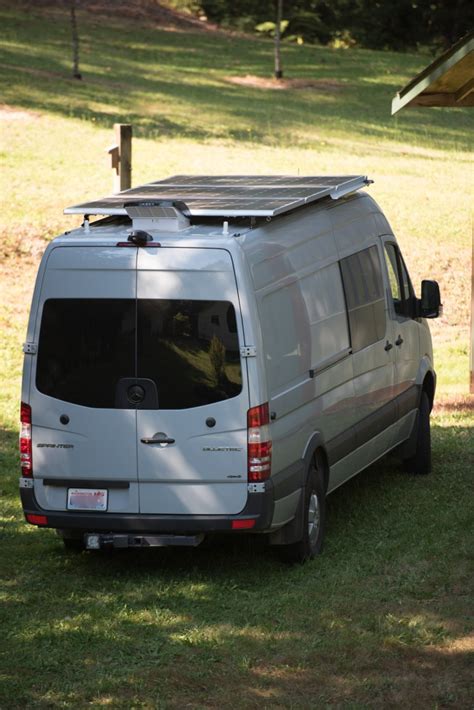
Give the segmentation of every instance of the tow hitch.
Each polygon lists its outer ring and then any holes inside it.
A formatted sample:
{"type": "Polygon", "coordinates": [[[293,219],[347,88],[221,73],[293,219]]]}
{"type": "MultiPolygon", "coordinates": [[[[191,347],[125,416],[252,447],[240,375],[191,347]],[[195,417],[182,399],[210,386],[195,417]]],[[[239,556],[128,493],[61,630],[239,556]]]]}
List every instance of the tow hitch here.
{"type": "Polygon", "coordinates": [[[125,534],[103,533],[86,533],[84,536],[85,547],[89,550],[112,549],[158,547],[181,546],[197,547],[204,540],[204,534],[192,535],[141,535],[125,534]]]}

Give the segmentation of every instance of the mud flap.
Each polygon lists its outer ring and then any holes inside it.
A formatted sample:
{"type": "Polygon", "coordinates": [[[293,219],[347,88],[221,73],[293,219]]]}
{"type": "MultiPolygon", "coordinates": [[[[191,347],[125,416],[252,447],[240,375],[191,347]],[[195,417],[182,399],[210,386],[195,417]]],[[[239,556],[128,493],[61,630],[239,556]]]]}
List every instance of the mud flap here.
{"type": "Polygon", "coordinates": [[[268,539],[270,545],[289,545],[300,541],[303,537],[304,511],[304,487],[300,491],[299,499],[294,519],[273,533],[269,534],[268,539]]]}

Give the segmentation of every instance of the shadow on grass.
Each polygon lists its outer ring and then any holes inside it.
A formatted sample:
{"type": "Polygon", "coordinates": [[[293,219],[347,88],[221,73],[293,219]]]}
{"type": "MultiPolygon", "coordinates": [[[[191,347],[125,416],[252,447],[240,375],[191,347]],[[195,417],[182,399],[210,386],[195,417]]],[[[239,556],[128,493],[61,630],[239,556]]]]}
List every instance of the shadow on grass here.
{"type": "Polygon", "coordinates": [[[321,132],[355,137],[388,139],[468,150],[468,113],[461,111],[409,112],[396,119],[390,118],[390,101],[396,90],[424,63],[414,56],[358,50],[343,52],[317,47],[285,46],[284,53],[288,76],[340,80],[342,89],[335,94],[306,90],[277,91],[252,89],[228,84],[226,77],[232,75],[271,75],[272,47],[270,42],[200,33],[187,34],[149,30],[133,23],[96,24],[87,14],[82,17],[84,82],[69,79],[69,18],[59,13],[54,24],[39,16],[18,23],[18,18],[26,19],[22,14],[3,11],[3,21],[7,38],[1,58],[0,71],[8,79],[3,101],[22,107],[90,121],[105,127],[118,120],[133,123],[136,135],[149,138],[184,137],[196,140],[219,138],[274,145],[287,143],[290,134],[292,144],[312,145],[318,142],[321,132]]]}
{"type": "MultiPolygon", "coordinates": [[[[329,496],[329,518],[326,553],[306,566],[288,567],[279,563],[261,538],[220,539],[197,549],[156,550],[107,554],[66,554],[52,531],[37,530],[20,522],[16,495],[8,482],[6,490],[12,497],[7,514],[8,534],[2,534],[2,632],[4,637],[3,696],[9,707],[74,706],[106,702],[117,708],[141,704],[146,707],[224,707],[269,704],[304,707],[326,704],[395,707],[408,700],[415,707],[451,706],[468,708],[469,686],[468,604],[469,600],[469,511],[459,503],[467,499],[470,482],[465,463],[473,453],[472,430],[469,426],[434,426],[433,476],[406,476],[394,461],[386,458],[329,496]]],[[[12,470],[16,433],[3,432],[2,463],[12,470]]]]}

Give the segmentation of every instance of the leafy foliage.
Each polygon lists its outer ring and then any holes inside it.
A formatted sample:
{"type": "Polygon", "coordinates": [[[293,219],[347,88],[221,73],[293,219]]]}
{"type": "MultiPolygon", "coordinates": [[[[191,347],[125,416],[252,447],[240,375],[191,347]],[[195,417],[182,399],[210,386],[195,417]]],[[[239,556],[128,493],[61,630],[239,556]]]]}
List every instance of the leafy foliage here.
{"type": "MultiPolygon", "coordinates": [[[[300,37],[306,42],[327,44],[344,36],[353,38],[357,44],[368,48],[401,50],[422,45],[431,45],[437,47],[448,47],[468,32],[474,25],[474,4],[468,0],[386,0],[375,2],[371,0],[298,0],[291,2],[287,0],[284,7],[284,16],[288,23],[286,37],[300,37]]],[[[200,0],[201,9],[209,19],[224,25],[246,29],[275,21],[275,1],[266,0],[256,3],[251,0],[200,0]]]]}
{"type": "MultiPolygon", "coordinates": [[[[273,37],[274,35],[277,24],[274,22],[268,21],[256,25],[255,29],[256,31],[265,35],[266,34],[273,37]]],[[[289,22],[288,20],[283,20],[280,24],[280,31],[282,35],[285,32],[288,26],[289,22]]]]}

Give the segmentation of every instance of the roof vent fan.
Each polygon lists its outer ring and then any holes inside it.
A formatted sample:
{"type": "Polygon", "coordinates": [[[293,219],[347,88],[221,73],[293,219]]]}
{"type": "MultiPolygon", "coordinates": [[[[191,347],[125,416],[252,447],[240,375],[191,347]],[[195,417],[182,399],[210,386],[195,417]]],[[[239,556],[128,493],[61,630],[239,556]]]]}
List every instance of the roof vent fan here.
{"type": "Polygon", "coordinates": [[[178,232],[187,229],[190,225],[190,220],[186,215],[187,207],[183,202],[166,200],[158,201],[149,200],[135,203],[124,204],[127,214],[132,220],[134,228],[138,230],[145,229],[174,232],[178,232]]]}

